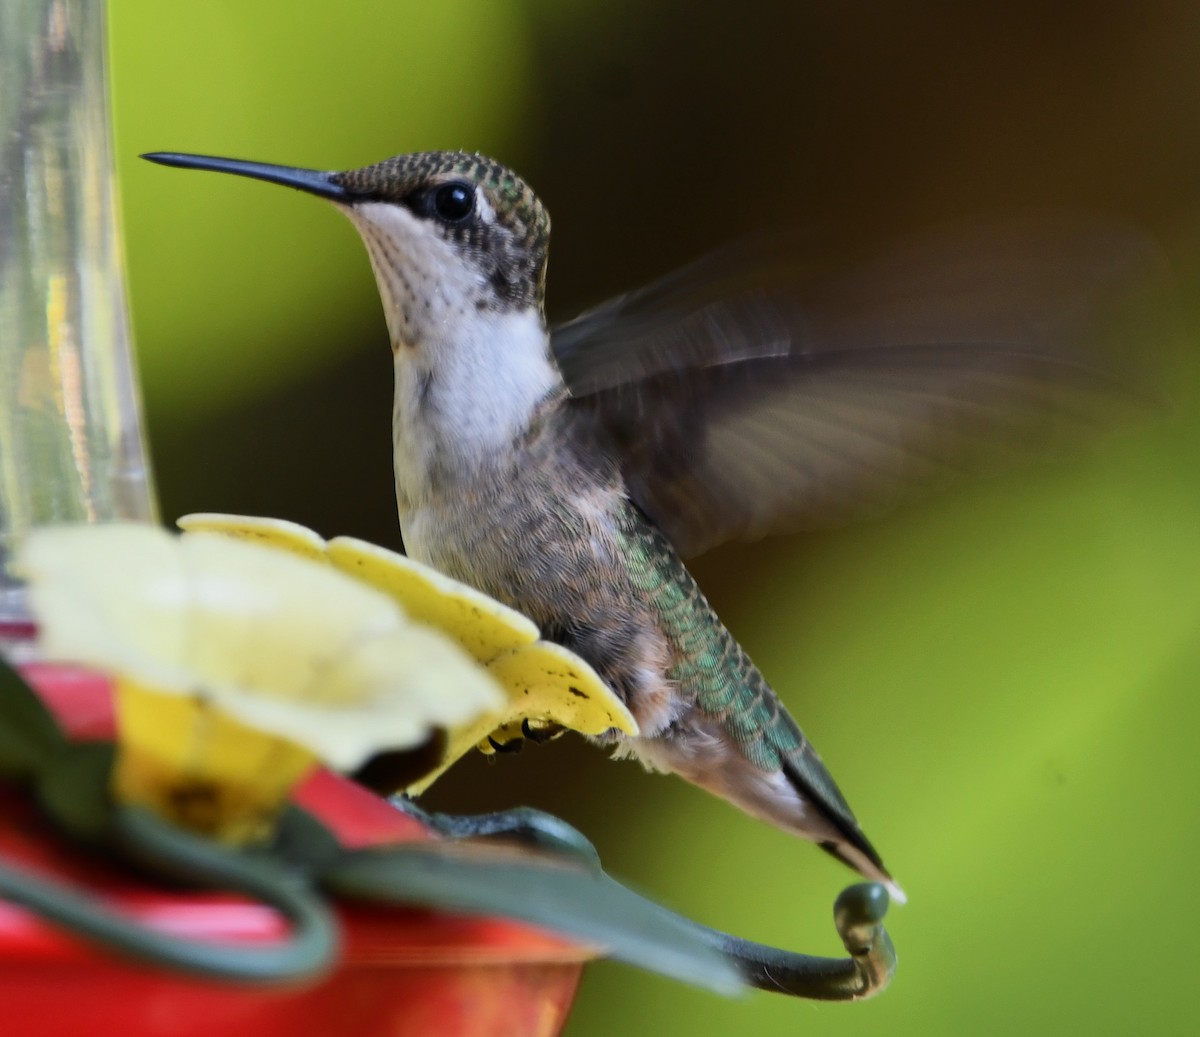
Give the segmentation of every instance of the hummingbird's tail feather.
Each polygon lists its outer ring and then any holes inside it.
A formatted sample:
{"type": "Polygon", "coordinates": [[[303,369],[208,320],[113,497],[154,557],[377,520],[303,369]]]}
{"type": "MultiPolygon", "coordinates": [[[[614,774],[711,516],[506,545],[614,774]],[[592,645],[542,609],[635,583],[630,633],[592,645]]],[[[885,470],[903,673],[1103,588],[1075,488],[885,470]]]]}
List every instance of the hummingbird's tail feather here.
{"type": "Polygon", "coordinates": [[[906,894],[883,864],[882,858],[857,823],[832,779],[806,740],[800,752],[785,760],[782,773],[804,802],[813,808],[838,834],[838,838],[821,838],[812,834],[810,829],[799,833],[814,839],[823,850],[866,877],[882,882],[897,903],[907,903],[906,894]],[[822,779],[819,783],[813,781],[814,775],[822,779]],[[812,759],[805,759],[805,751],[812,759]]]}
{"type": "Polygon", "coordinates": [[[889,871],[881,865],[875,863],[848,844],[840,844],[834,841],[819,842],[821,848],[841,862],[868,878],[883,883],[894,903],[901,904],[907,903],[907,896],[903,889],[891,876],[889,871]]]}
{"type": "MultiPolygon", "coordinates": [[[[624,742],[617,755],[634,755],[649,769],[673,773],[734,805],[746,813],[773,826],[816,843],[820,848],[869,879],[883,883],[896,903],[905,903],[907,898],[853,818],[831,779],[827,779],[837,798],[831,802],[829,791],[817,788],[803,775],[812,769],[812,761],[798,765],[789,757],[779,769],[767,770],[755,765],[738,750],[715,724],[713,718],[695,714],[677,721],[672,737],[641,737],[624,742]]],[[[820,767],[820,760],[809,746],[808,751],[820,767]]]]}

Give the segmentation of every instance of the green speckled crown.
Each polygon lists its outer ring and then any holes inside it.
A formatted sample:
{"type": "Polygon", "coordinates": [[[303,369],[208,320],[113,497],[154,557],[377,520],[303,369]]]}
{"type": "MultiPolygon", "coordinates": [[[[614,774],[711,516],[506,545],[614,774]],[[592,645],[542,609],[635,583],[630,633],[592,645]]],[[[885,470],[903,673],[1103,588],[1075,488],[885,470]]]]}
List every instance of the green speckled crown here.
{"type": "Polygon", "coordinates": [[[500,299],[512,305],[543,306],[546,262],[550,230],[549,214],[527,183],[508,168],[484,155],[436,150],[396,156],[363,168],[333,174],[331,178],[357,200],[373,200],[403,204],[416,190],[451,179],[463,179],[485,189],[499,226],[508,232],[503,243],[495,240],[493,228],[474,222],[450,234],[469,251],[482,256],[498,250],[502,252],[492,279],[500,299]]]}

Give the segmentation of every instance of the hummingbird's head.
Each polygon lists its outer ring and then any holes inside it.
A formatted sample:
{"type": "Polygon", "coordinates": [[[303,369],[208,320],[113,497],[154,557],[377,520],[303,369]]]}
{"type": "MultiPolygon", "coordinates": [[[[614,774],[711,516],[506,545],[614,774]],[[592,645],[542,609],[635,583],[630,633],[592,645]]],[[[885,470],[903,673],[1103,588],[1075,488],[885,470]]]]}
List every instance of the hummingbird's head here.
{"type": "Polygon", "coordinates": [[[377,249],[397,248],[414,260],[413,253],[445,253],[444,265],[457,262],[468,276],[463,286],[476,306],[503,310],[543,309],[550,215],[527,184],[509,169],[484,156],[459,152],[425,152],[394,157],[367,167],[331,175],[331,180],[346,192],[351,217],[364,239],[378,270],[382,258],[377,249]]]}
{"type": "Polygon", "coordinates": [[[548,213],[529,186],[508,168],[482,155],[459,152],[437,151],[400,155],[369,166],[342,172],[325,172],[246,161],[171,153],[155,153],[142,156],[160,164],[230,173],[290,186],[335,202],[353,221],[369,251],[395,344],[418,345],[426,326],[452,322],[462,310],[499,313],[533,311],[544,321],[544,293],[550,222],[548,213]]]}
{"type": "Polygon", "coordinates": [[[460,152],[427,152],[398,156],[370,166],[343,172],[325,172],[236,160],[169,153],[142,156],[160,164],[230,173],[301,189],[334,202],[356,226],[369,252],[391,337],[396,380],[394,423],[400,496],[415,498],[433,470],[468,469],[479,456],[513,442],[542,402],[566,391],[551,354],[543,307],[550,220],[546,210],[523,180],[492,159],[460,152]]]}

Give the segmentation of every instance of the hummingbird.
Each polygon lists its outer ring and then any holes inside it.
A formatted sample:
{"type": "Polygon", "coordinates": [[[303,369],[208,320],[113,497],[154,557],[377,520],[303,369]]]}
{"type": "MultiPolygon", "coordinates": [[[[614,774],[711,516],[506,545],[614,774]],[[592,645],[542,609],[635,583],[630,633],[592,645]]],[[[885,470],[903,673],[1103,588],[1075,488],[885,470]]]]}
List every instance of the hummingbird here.
{"type": "Polygon", "coordinates": [[[544,314],[550,215],[526,182],[502,164],[474,153],[435,151],[397,156],[363,168],[338,173],[174,152],[142,156],[163,165],[229,173],[287,186],[329,200],[351,220],[368,250],[389,331],[394,370],[394,472],[401,534],[408,554],[530,615],[546,636],[581,655],[626,703],[640,726],[636,738],[611,734],[616,754],[635,757],[651,770],[672,772],[780,828],[805,838],[904,899],[820,757],[767,681],[712,609],[682,560],[723,541],[827,524],[886,504],[909,486],[930,482],[974,459],[979,440],[1000,440],[1003,453],[1054,418],[1081,383],[1102,380],[1086,365],[1042,347],[1044,268],[1016,278],[1015,305],[1001,308],[955,254],[943,262],[904,261],[888,271],[810,279],[806,290],[774,274],[780,250],[760,242],[728,249],[551,330],[544,314]]]}

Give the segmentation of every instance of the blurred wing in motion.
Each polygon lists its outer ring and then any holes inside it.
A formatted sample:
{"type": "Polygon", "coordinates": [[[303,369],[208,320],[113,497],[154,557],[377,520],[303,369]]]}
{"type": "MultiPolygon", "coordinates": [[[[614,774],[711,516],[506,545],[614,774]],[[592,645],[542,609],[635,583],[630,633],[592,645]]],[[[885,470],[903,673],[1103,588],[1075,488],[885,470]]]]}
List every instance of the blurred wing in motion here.
{"type": "Polygon", "coordinates": [[[1057,220],[973,228],[894,251],[887,258],[834,274],[802,272],[787,239],[748,239],[554,329],[551,343],[578,410],[588,412],[620,456],[632,497],[687,557],[724,541],[835,524],[884,509],[909,493],[1046,453],[1129,410],[1135,396],[1091,339],[1098,312],[1132,284],[1155,255],[1144,238],[1130,231],[1057,220]]]}

